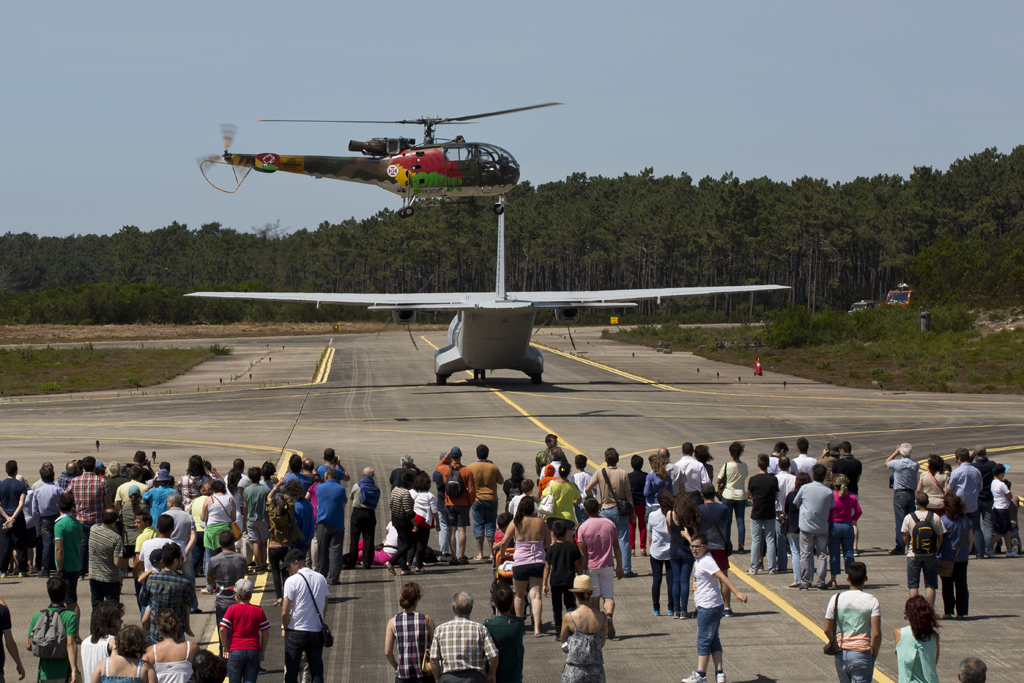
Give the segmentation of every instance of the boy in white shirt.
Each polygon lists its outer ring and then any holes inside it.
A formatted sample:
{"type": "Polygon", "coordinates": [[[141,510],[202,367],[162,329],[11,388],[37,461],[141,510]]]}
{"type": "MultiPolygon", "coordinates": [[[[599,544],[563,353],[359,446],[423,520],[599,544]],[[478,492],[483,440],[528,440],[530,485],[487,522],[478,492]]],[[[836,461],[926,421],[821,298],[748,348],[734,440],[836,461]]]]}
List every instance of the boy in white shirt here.
{"type": "Polygon", "coordinates": [[[994,477],[991,487],[993,498],[993,533],[985,552],[989,556],[994,556],[994,548],[1001,537],[1007,549],[1006,557],[1020,557],[1018,553],[1012,549],[1010,542],[1011,538],[1010,508],[1013,503],[1013,499],[1009,489],[1004,482],[1005,472],[1005,465],[997,464],[992,472],[994,477]]]}
{"type": "Polygon", "coordinates": [[[719,636],[719,629],[724,609],[724,604],[720,587],[720,582],[733,593],[734,597],[746,604],[747,596],[738,590],[719,566],[708,550],[707,537],[703,534],[695,534],[691,539],[690,546],[696,561],[693,570],[693,579],[694,601],[697,608],[697,631],[698,669],[687,678],[683,679],[683,683],[706,683],[707,665],[711,659],[715,665],[717,683],[725,683],[726,679],[723,669],[723,658],[722,647],[719,636]]]}

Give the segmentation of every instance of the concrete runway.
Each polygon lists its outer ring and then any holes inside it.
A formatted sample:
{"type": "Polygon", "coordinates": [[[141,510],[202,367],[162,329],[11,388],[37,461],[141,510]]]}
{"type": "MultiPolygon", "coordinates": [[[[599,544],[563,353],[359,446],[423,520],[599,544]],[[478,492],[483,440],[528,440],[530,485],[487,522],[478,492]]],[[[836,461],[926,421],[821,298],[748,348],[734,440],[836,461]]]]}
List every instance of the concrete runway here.
{"type": "MultiPolygon", "coordinates": [[[[839,388],[775,374],[754,378],[751,370],[678,353],[666,356],[648,349],[599,340],[598,329],[574,331],[578,358],[560,330],[542,330],[536,340],[547,347],[545,385],[534,387],[525,376],[502,371],[482,382],[452,380],[445,388],[433,385],[432,345],[444,345],[443,332],[418,336],[415,350],[404,332],[334,337],[330,372],[321,384],[309,381],[328,337],[216,340],[236,348],[235,355],[217,358],[165,385],[131,396],[122,393],[21,399],[0,404],[0,437],[5,459],[16,458],[30,483],[43,460],[61,467],[66,460],[92,453],[100,459],[126,461],[138,447],[173,463],[172,474],[181,475],[188,455],[199,452],[224,472],[236,456],[252,465],[296,451],[316,460],[325,447],[334,447],[351,473],[373,465],[382,483],[403,453],[413,454],[421,467],[432,468],[440,453],[458,444],[470,459],[477,443],[489,444],[493,461],[507,474],[513,460],[525,463],[528,473],[548,431],[559,434],[562,444],[600,464],[609,445],[625,455],[669,446],[676,460],[682,441],[710,444],[717,468],[728,458],[726,447],[733,439],[745,442],[747,465],[781,438],[794,450],[797,437],[807,436],[816,455],[827,441],[849,440],[866,467],[861,486],[860,547],[869,570],[869,590],[883,603],[883,644],[875,680],[897,680],[891,629],[904,625],[905,559],[885,554],[893,544],[893,514],[884,461],[900,441],[912,442],[917,458],[983,443],[994,460],[1024,469],[1024,401],[1015,396],[883,393],[839,388]]],[[[835,681],[832,659],[821,654],[820,627],[830,592],[787,590],[793,575],[751,577],[732,571],[733,581],[751,597],[721,628],[729,681],[835,681]]],[[[1015,560],[1002,558],[970,563],[971,620],[942,624],[941,681],[955,681],[958,661],[969,654],[986,659],[993,680],[1019,680],[1021,605],[1015,560]]],[[[695,622],[651,617],[650,562],[638,556],[632,563],[639,576],[616,585],[618,639],[605,646],[608,680],[678,680],[696,667],[695,622]]],[[[343,585],[333,587],[329,614],[337,643],[327,658],[329,680],[392,681],[393,674],[383,657],[383,624],[397,612],[401,579],[376,569],[343,573],[343,585]]],[[[440,622],[447,620],[452,592],[467,587],[477,598],[476,619],[486,619],[491,567],[476,564],[460,568],[436,567],[417,579],[427,594],[420,608],[440,622]]],[[[546,636],[527,639],[525,681],[557,681],[564,659],[551,633],[550,602],[545,600],[546,636]]],[[[0,580],[0,594],[14,612],[14,635],[22,644],[29,617],[47,601],[41,580],[0,580]]],[[[273,637],[266,680],[281,680],[282,642],[273,637]]],[[[273,623],[280,618],[266,593],[262,602],[273,623]]],[[[154,342],[154,346],[193,345],[196,341],[154,342]]],[[[35,660],[22,651],[31,678],[35,660]]],[[[734,555],[734,566],[746,566],[748,558],[734,555]]],[[[212,598],[202,597],[201,605],[212,610],[212,598]]],[[[8,656],[7,677],[15,675],[8,656]]]]}

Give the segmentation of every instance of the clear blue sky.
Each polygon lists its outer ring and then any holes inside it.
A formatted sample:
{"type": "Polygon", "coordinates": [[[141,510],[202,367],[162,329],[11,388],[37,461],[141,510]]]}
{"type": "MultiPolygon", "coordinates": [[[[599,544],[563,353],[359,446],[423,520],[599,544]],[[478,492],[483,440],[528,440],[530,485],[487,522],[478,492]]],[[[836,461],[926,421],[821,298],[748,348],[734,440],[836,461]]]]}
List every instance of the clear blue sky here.
{"type": "Polygon", "coordinates": [[[511,150],[534,185],[564,178],[575,171],[611,177],[652,167],[657,175],[767,177],[784,182],[805,175],[841,181],[883,173],[909,175],[915,165],[946,169],[955,159],[995,146],[1006,153],[1021,142],[1024,6],[1017,2],[557,2],[172,2],[7,3],[0,29],[0,121],[5,141],[0,169],[0,231],[59,235],[115,232],[128,223],[149,231],[177,220],[194,228],[212,220],[242,231],[276,221],[292,231],[400,207],[398,198],[377,188],[283,174],[251,176],[235,195],[221,194],[208,186],[198,171],[195,156],[220,151],[219,123],[239,125],[234,151],[345,155],[349,139],[402,135],[421,139],[418,127],[255,123],[260,118],[396,119],[438,115],[458,116],[555,100],[566,106],[488,119],[475,125],[440,129],[439,135],[491,142],[511,150]]]}

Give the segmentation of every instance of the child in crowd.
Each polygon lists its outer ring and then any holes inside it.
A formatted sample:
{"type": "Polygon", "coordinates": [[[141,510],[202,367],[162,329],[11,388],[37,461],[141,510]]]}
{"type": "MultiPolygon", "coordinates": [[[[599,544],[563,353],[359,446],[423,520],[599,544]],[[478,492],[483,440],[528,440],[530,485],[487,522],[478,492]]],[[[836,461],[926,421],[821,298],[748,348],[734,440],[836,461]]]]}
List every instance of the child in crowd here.
{"type": "Polygon", "coordinates": [[[535,482],[530,479],[524,479],[521,485],[521,489],[522,493],[516,496],[510,501],[508,511],[514,518],[519,502],[527,497],[532,497],[535,486],[535,482]]]}
{"type": "Polygon", "coordinates": [[[513,521],[513,516],[507,512],[501,512],[496,519],[496,529],[494,539],[494,547],[496,547],[500,544],[504,537],[504,530],[513,521]]]}
{"type": "Polygon", "coordinates": [[[551,596],[555,628],[555,633],[562,633],[562,604],[570,612],[577,608],[575,593],[571,592],[576,576],[586,574],[578,545],[566,541],[568,526],[564,520],[556,519],[551,527],[555,542],[546,549],[546,558],[543,579],[543,591],[545,596],[551,596]]]}
{"type": "Polygon", "coordinates": [[[1001,538],[1006,547],[1006,557],[1020,557],[1019,553],[1011,547],[1011,532],[1012,532],[1010,511],[1014,504],[1014,498],[1004,481],[1006,467],[1001,464],[997,464],[992,472],[994,477],[991,487],[993,498],[993,520],[994,532],[986,550],[988,556],[994,556],[993,548],[1001,538]]]}
{"type": "Polygon", "coordinates": [[[254,587],[253,583],[245,578],[241,578],[234,584],[235,604],[229,607],[219,625],[219,630],[222,653],[230,653],[228,657],[228,683],[256,683],[260,665],[265,655],[269,640],[270,623],[263,609],[250,603],[254,587]]]}

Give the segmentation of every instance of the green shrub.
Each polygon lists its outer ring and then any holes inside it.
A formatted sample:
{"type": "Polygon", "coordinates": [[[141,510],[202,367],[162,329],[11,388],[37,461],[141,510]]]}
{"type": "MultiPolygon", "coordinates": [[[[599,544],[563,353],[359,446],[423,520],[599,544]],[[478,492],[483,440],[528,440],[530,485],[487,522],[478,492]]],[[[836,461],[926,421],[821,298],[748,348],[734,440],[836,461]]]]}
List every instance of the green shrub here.
{"type": "Polygon", "coordinates": [[[216,355],[221,356],[228,355],[232,354],[233,350],[231,347],[226,347],[215,343],[209,347],[209,351],[216,355]]]}
{"type": "Polygon", "coordinates": [[[60,392],[62,388],[61,384],[55,381],[49,381],[44,383],[41,388],[43,392],[50,393],[55,393],[60,392]]]}

